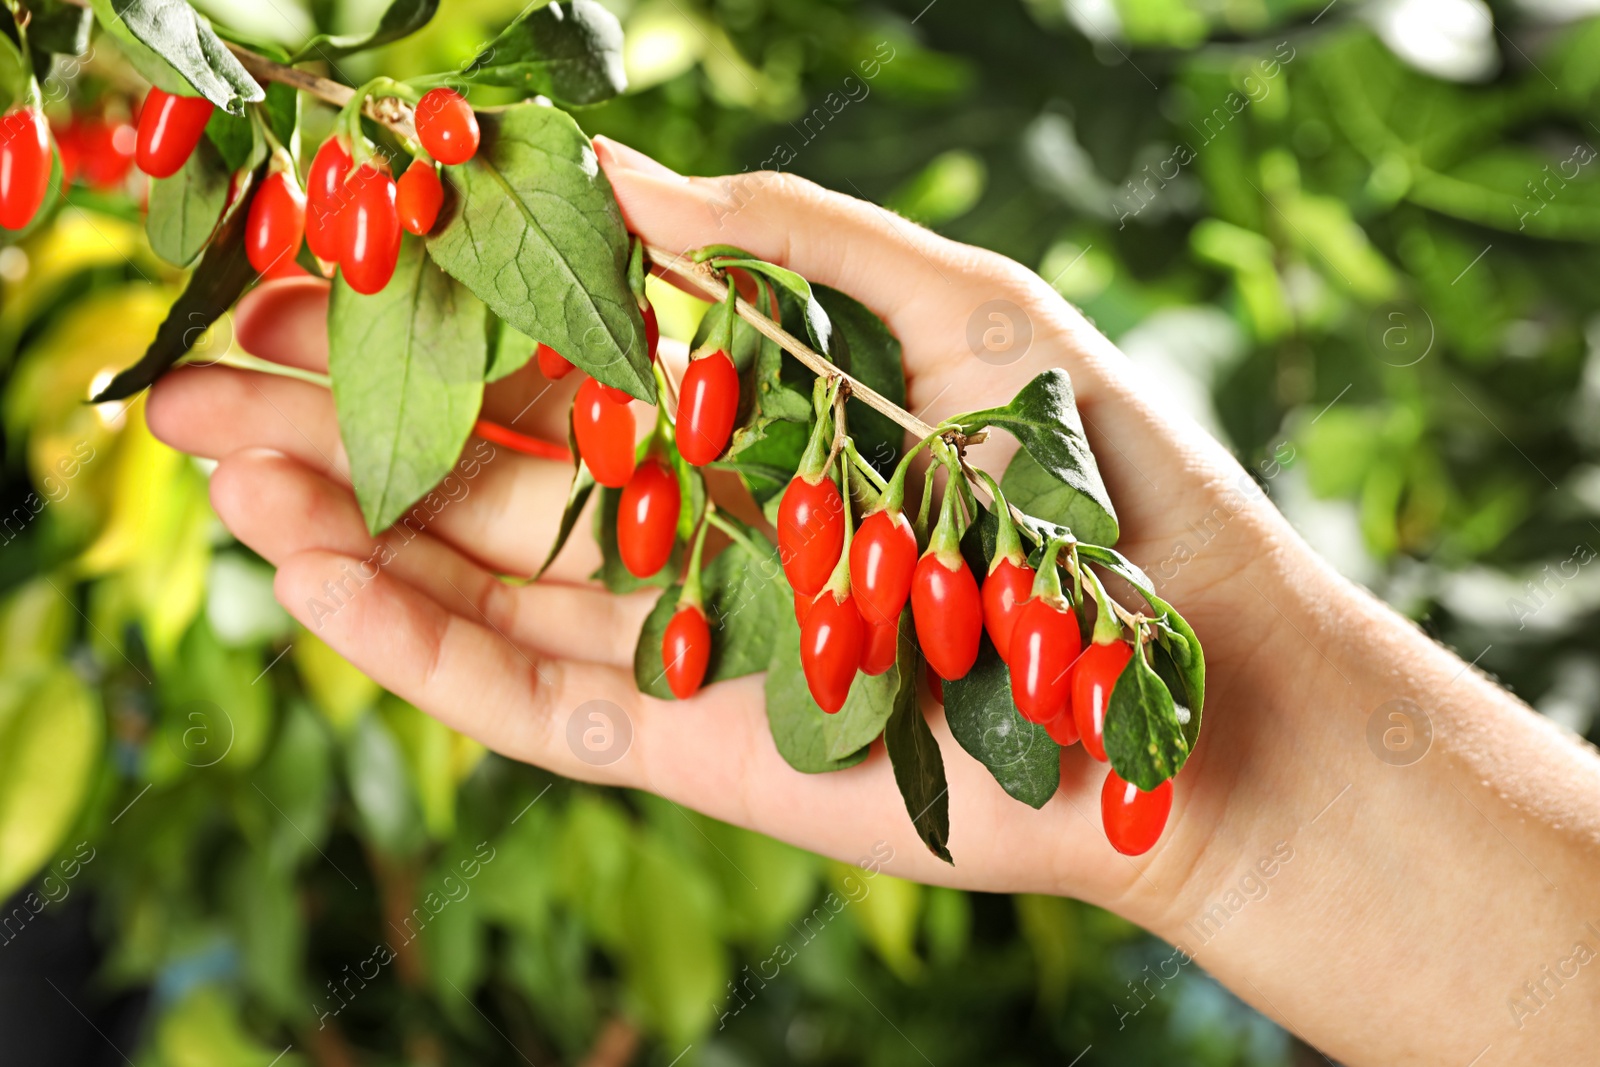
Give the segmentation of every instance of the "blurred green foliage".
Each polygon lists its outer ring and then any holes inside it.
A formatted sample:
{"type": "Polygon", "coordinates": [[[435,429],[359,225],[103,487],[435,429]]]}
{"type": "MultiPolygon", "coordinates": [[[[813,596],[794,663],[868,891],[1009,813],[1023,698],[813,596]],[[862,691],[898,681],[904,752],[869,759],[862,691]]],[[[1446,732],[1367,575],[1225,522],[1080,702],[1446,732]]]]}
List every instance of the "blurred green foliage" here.
{"type": "MultiPolygon", "coordinates": [[[[643,795],[576,786],[492,756],[373,686],[276,608],[269,569],[221,531],[206,502],[206,465],[170,452],[143,429],[142,404],[85,406],[91,381],[137,358],[180,281],[150,253],[129,203],[79,193],[51,226],[0,253],[0,342],[6,447],[0,553],[0,893],[36,889],[67,872],[92,891],[105,989],[153,989],[140,1065],[594,1062],[639,1040],[644,1063],[1288,1063],[1291,1041],[1190,967],[1143,1006],[1131,986],[1171,952],[1110,915],[1065,900],[934,891],[805,854],[643,795]]],[[[1569,727],[1595,736],[1599,578],[1591,571],[1600,501],[1599,184],[1591,145],[1600,121],[1600,21],[1569,22],[1499,3],[1451,51],[1428,33],[1429,0],[1374,8],[1279,0],[853,4],[842,0],[612,0],[628,31],[629,96],[580,115],[586,128],[620,138],[689,173],[733,173],[772,162],[1033,266],[1236,451],[1271,496],[1329,558],[1569,727]]],[[[451,0],[415,38],[339,64],[347,80],[444,70],[470,58],[515,11],[502,0],[451,0]]],[[[257,6],[212,0],[202,6],[239,29],[286,41],[373,24],[371,0],[257,6]]],[[[119,71],[92,63],[81,91],[119,86],[119,71]]]]}

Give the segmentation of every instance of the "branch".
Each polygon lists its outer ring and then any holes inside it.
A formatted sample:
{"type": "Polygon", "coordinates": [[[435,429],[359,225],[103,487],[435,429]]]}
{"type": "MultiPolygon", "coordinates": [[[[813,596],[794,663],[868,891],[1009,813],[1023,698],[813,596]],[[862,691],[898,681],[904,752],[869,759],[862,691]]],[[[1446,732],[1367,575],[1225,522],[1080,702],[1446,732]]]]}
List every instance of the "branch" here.
{"type": "MultiPolygon", "coordinates": [[[[338,82],[275,61],[231,42],[225,42],[249,73],[259,81],[279,82],[318,98],[338,108],[343,108],[354,95],[355,90],[338,82]]],[[[369,96],[363,106],[364,114],[408,139],[415,140],[416,136],[411,118],[412,108],[404,102],[394,97],[369,96]]]]}
{"type": "MultiPolygon", "coordinates": [[[[840,379],[850,395],[891,419],[919,440],[940,433],[939,429],[916,417],[842,370],[770,319],[739,296],[736,300],[736,312],[761,333],[787,351],[801,363],[820,376],[840,379]]],[[[727,294],[726,284],[712,267],[647,244],[645,250],[655,268],[692,284],[714,303],[723,300],[727,294]]],[[[958,449],[984,439],[984,434],[964,435],[952,428],[944,434],[958,449]]]]}

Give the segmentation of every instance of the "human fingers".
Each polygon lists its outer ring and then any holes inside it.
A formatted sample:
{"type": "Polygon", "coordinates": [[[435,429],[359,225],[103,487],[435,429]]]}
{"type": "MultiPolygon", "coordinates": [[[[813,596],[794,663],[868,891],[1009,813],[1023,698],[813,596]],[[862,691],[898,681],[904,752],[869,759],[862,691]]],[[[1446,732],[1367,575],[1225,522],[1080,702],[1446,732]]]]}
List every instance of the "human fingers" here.
{"type": "MultiPolygon", "coordinates": [[[[853,296],[881,317],[904,345],[914,404],[934,396],[942,376],[958,369],[984,371],[971,385],[1010,391],[1037,370],[1045,345],[1010,368],[980,361],[967,336],[975,315],[991,301],[1027,319],[1026,328],[1031,335],[1057,334],[1087,341],[1099,335],[1031,271],[998,254],[948,240],[868,202],[828,190],[791,174],[762,172],[715,178],[687,178],[616,141],[601,137],[594,143],[630,228],[650,243],[669,252],[685,252],[713,243],[729,243],[853,296]]],[[[1082,368],[1105,355],[1103,347],[1085,345],[1073,358],[1082,368]]]]}
{"type": "MultiPolygon", "coordinates": [[[[331,395],[322,387],[282,377],[224,367],[182,368],[165,376],[152,390],[145,415],[154,434],[176,449],[217,460],[244,448],[266,448],[289,455],[337,483],[348,485],[348,461],[339,436],[331,395]]],[[[399,520],[429,530],[496,573],[527,575],[537,571],[552,545],[571,479],[570,464],[522,455],[474,438],[454,471],[399,520]]],[[[580,580],[598,560],[585,538],[574,538],[552,572],[564,580],[580,580]]]]}
{"type": "Polygon", "coordinates": [[[429,533],[402,523],[375,537],[368,533],[351,492],[289,457],[263,448],[235,452],[220,463],[210,479],[211,500],[220,518],[241,541],[275,565],[303,551],[332,551],[359,560],[352,581],[382,569],[422,592],[447,609],[477,620],[520,646],[550,656],[594,661],[621,667],[631,667],[636,636],[657,597],[654,591],[615,598],[593,587],[551,582],[510,585],[429,533]]]}
{"type": "Polygon", "coordinates": [[[1067,788],[1080,802],[1032,811],[1014,803],[979,764],[961,756],[940,715],[930,717],[950,778],[952,843],[965,861],[954,869],[929,855],[908,820],[887,759],[877,750],[861,766],[834,774],[806,776],[785,765],[771,740],[761,706],[762,678],[753,676],[711,686],[689,702],[661,701],[638,693],[629,672],[601,665],[548,658],[520,650],[489,628],[444,608],[397,577],[383,572],[332,597],[327,593],[360,562],[337,553],[306,551],[286,559],[275,581],[278,598],[300,621],[373,680],[447,724],[510,757],[542,766],[569,777],[648,790],[714,817],[847,861],[868,855],[885,858],[884,869],[900,876],[976,889],[1070,893],[1099,901],[1111,900],[1140,873],[1117,856],[1079,809],[1092,790],[1074,777],[1067,788]]]}

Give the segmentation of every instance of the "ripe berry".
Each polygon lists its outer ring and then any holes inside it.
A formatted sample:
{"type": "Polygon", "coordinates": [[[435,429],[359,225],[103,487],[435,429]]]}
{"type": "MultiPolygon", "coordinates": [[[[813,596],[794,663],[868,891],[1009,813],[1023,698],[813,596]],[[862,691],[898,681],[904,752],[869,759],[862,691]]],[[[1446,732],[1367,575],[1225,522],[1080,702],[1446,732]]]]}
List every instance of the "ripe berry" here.
{"type": "Polygon", "coordinates": [[[917,541],[910,523],[898,510],[883,510],[874,512],[863,520],[852,541],[850,555],[850,572],[852,591],[864,620],[875,627],[897,622],[910,594],[913,575],[917,566],[917,541]]]}
{"type": "Polygon", "coordinates": [[[982,624],[982,612],[980,592],[969,568],[956,552],[952,558],[943,558],[931,547],[916,564],[910,596],[918,642],[930,666],[946,681],[963,678],[976,661],[982,624]]]}
{"type": "Polygon", "coordinates": [[[942,681],[929,665],[925,664],[925,669],[924,673],[930,693],[937,704],[943,706],[945,702],[943,692],[942,681]]]}
{"type": "Polygon", "coordinates": [[[379,292],[387,285],[396,267],[401,243],[401,230],[396,205],[396,186],[389,174],[370,163],[362,165],[346,184],[350,201],[340,215],[344,238],[339,262],[345,280],[356,292],[369,295],[379,292]]]}
{"type": "MultiPolygon", "coordinates": [[[[133,165],[138,137],[137,128],[129,122],[108,120],[102,117],[90,116],[73,122],[67,132],[75,140],[79,155],[77,171],[91,188],[101,191],[120,189],[133,165]]],[[[58,135],[57,141],[63,157],[63,184],[70,184],[71,179],[67,172],[66,147],[58,135]]]]}
{"type": "Polygon", "coordinates": [[[813,483],[798,474],[789,484],[780,503],[777,525],[779,555],[786,577],[798,596],[814,597],[827,582],[843,550],[844,530],[844,502],[836,483],[824,476],[813,483]]]}
{"type": "Polygon", "coordinates": [[[416,107],[414,121],[419,140],[426,151],[440,162],[449,165],[460,165],[473,158],[479,146],[480,132],[476,117],[469,103],[454,89],[439,87],[426,93],[416,107]]]}
{"type": "Polygon", "coordinates": [[[1043,724],[1046,731],[1053,741],[1062,747],[1069,747],[1080,740],[1079,732],[1069,707],[1068,711],[1043,724]]]}
{"type": "Polygon", "coordinates": [[[152,88],[146,98],[139,117],[136,156],[139,168],[151,177],[162,178],[169,177],[181,169],[195,149],[214,110],[212,103],[201,97],[180,96],[169,94],[158,88],[152,88]]]}
{"type": "Polygon", "coordinates": [[[421,159],[415,159],[397,182],[397,209],[402,227],[408,232],[421,237],[432,230],[443,202],[444,192],[435,167],[421,159]]]}
{"type": "Polygon", "coordinates": [[[885,624],[867,624],[860,670],[865,674],[872,676],[881,675],[894,666],[897,658],[899,626],[896,620],[885,624]]]}
{"type": "Polygon", "coordinates": [[[802,626],[804,625],[805,617],[814,601],[813,596],[796,593],[793,598],[796,622],[802,626]]]}
{"type": "Polygon", "coordinates": [[[645,326],[645,335],[648,358],[652,362],[656,361],[658,352],[659,336],[659,328],[656,313],[652,305],[647,303],[644,307],[642,312],[645,326]]]}
{"type": "Polygon", "coordinates": [[[540,342],[537,348],[536,355],[537,364],[540,372],[546,379],[553,381],[561,379],[574,369],[574,365],[554,349],[540,342]]]}
{"type": "Polygon", "coordinates": [[[617,534],[619,554],[628,570],[637,577],[645,578],[655,574],[668,562],[675,542],[681,502],[680,487],[676,475],[659,459],[651,458],[638,466],[622,491],[617,518],[617,534]]]}
{"type": "Polygon", "coordinates": [[[622,488],[629,482],[635,467],[634,419],[628,407],[616,404],[602,395],[600,383],[592,378],[585,378],[578,390],[572,412],[574,434],[578,451],[597,483],[612,488],[622,488]]]}
{"type": "Polygon", "coordinates": [[[48,188],[52,159],[48,127],[41,112],[32,108],[17,108],[7,113],[0,121],[0,227],[13,230],[23,229],[33,220],[44,200],[48,188]]]}
{"type": "Polygon", "coordinates": [[[1003,661],[1008,660],[1011,635],[1022,606],[1029,599],[1035,575],[1033,568],[1002,558],[986,577],[982,589],[984,625],[991,641],[1003,661]]]}
{"type": "Polygon", "coordinates": [[[1020,713],[1030,722],[1047,724],[1070,712],[1070,682],[1069,669],[1077,657],[1081,646],[1081,638],[1076,618],[1070,609],[1064,610],[1045,598],[1026,601],[1018,616],[1011,636],[1008,662],[1013,698],[1020,713]]]}
{"type": "Polygon", "coordinates": [[[630,394],[623,390],[609,385],[602,384],[601,388],[604,395],[613,402],[622,405],[630,404],[634,398],[630,394]]]}
{"type": "Polygon", "coordinates": [[[344,182],[353,164],[350,154],[340,139],[332,136],[319,147],[308,172],[307,193],[306,241],[314,256],[326,263],[336,263],[341,257],[343,241],[342,215],[349,196],[344,182]]]}
{"type": "Polygon", "coordinates": [[[675,435],[679,453],[692,465],[703,466],[715,460],[727,446],[739,404],[739,378],[732,361],[725,352],[719,350],[691,361],[682,379],[675,435]]]}
{"type": "Polygon", "coordinates": [[[801,628],[801,662],[810,692],[822,710],[830,714],[838,712],[845,703],[854,678],[861,665],[866,628],[852,598],[847,595],[841,600],[830,592],[818,597],[807,613],[801,628]]]}
{"type": "Polygon", "coordinates": [[[1086,751],[1097,760],[1107,761],[1103,735],[1106,711],[1113,690],[1122,672],[1132,658],[1132,647],[1123,640],[1108,644],[1093,643],[1083,654],[1073,671],[1072,694],[1072,712],[1086,751]]]}
{"type": "Polygon", "coordinates": [[[1139,855],[1149,850],[1162,835],[1172,805],[1172,785],[1170,779],[1162,782],[1154,791],[1145,792],[1125,781],[1113,770],[1109,770],[1102,791],[1101,803],[1103,824],[1108,840],[1116,850],[1126,855],[1139,855]]]}
{"type": "Polygon", "coordinates": [[[680,606],[669,622],[663,636],[662,654],[668,686],[678,699],[687,699],[700,689],[707,669],[711,647],[711,634],[703,611],[691,603],[680,606]]]}
{"type": "Polygon", "coordinates": [[[299,249],[304,234],[305,220],[305,198],[290,171],[274,170],[267,175],[249,207],[245,239],[247,258],[256,271],[266,273],[284,261],[292,262],[299,249]]]}

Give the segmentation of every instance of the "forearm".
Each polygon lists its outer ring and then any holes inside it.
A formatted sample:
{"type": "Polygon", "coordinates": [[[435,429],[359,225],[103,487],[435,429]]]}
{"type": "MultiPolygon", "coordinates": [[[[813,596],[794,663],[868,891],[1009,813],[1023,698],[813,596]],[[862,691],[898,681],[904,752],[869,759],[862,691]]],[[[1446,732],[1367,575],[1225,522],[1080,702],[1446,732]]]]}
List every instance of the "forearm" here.
{"type": "Polygon", "coordinates": [[[1289,551],[1254,580],[1284,624],[1256,661],[1268,713],[1257,717],[1267,758],[1205,758],[1198,773],[1244,771],[1231,784],[1226,817],[1188,882],[1181,904],[1157,929],[1233,989],[1313,1044],[1351,1065],[1579,1062],[1600,1039],[1600,761],[1592,750],[1533,712],[1367,595],[1289,551]]]}

